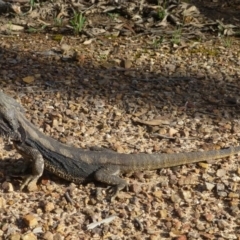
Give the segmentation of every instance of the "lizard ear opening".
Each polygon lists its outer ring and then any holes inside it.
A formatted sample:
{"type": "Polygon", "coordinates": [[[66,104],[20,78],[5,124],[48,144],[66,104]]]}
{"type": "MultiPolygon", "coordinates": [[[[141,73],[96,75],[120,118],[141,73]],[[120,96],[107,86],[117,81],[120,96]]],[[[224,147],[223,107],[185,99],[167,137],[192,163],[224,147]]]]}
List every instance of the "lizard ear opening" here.
{"type": "Polygon", "coordinates": [[[19,125],[18,130],[18,132],[20,136],[20,139],[23,143],[26,139],[26,133],[24,129],[21,125],[19,125]]]}

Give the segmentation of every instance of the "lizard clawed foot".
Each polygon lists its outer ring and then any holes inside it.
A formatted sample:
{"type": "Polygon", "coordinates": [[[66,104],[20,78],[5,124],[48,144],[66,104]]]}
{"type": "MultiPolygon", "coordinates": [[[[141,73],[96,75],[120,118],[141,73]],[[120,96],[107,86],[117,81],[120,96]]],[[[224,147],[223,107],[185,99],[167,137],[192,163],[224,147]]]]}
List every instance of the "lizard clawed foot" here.
{"type": "Polygon", "coordinates": [[[23,183],[22,183],[20,187],[20,191],[21,191],[27,186],[28,191],[34,191],[38,189],[37,186],[37,182],[39,177],[34,176],[32,175],[28,175],[25,179],[23,183]]]}
{"type": "Polygon", "coordinates": [[[107,193],[110,197],[110,200],[113,200],[117,195],[119,191],[123,189],[127,186],[127,182],[119,177],[118,175],[120,171],[119,166],[115,165],[117,166],[103,167],[96,171],[94,176],[96,181],[98,181],[112,186],[107,189],[107,193]]]}
{"type": "Polygon", "coordinates": [[[107,195],[108,195],[111,202],[114,200],[115,200],[115,199],[118,194],[122,189],[126,188],[127,191],[129,191],[129,188],[127,184],[126,185],[124,184],[125,185],[118,184],[120,185],[111,186],[107,187],[107,195]]]}
{"type": "Polygon", "coordinates": [[[110,201],[111,203],[114,199],[115,200],[116,197],[119,191],[118,186],[111,186],[107,187],[107,194],[110,201]]]}

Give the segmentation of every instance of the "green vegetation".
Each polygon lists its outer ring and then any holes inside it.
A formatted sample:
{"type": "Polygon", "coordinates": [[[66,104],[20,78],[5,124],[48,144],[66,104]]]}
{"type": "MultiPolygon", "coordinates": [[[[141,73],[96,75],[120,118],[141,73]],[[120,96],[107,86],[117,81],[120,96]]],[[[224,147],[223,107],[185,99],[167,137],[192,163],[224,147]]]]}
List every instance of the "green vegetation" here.
{"type": "Polygon", "coordinates": [[[58,27],[62,26],[62,19],[60,18],[54,18],[54,25],[56,26],[60,26],[58,27]]]}
{"type": "Polygon", "coordinates": [[[48,25],[43,25],[39,28],[37,28],[29,27],[27,30],[27,32],[31,33],[35,33],[43,31],[47,26],[48,25]]]}
{"type": "Polygon", "coordinates": [[[29,0],[30,7],[33,8],[35,4],[35,0],[29,0]]]}
{"type": "Polygon", "coordinates": [[[159,48],[159,46],[163,43],[164,39],[164,38],[162,35],[161,37],[154,39],[152,45],[154,46],[152,47],[156,49],[159,48]]]}
{"type": "Polygon", "coordinates": [[[73,19],[71,21],[70,19],[70,24],[73,26],[75,34],[79,34],[83,29],[86,21],[86,18],[82,15],[84,14],[80,13],[75,12],[74,15],[73,19]]]}
{"type": "Polygon", "coordinates": [[[201,47],[191,49],[190,52],[193,54],[200,54],[198,53],[205,55],[212,56],[214,57],[219,55],[219,50],[215,48],[208,48],[203,46],[199,46],[201,47]]]}
{"type": "Polygon", "coordinates": [[[227,36],[222,38],[223,39],[223,43],[225,47],[230,48],[231,47],[233,43],[233,39],[231,37],[227,36]]]}
{"type": "Polygon", "coordinates": [[[174,32],[172,37],[171,40],[172,44],[179,44],[181,42],[181,38],[182,30],[181,28],[177,28],[174,32]]]}
{"type": "Polygon", "coordinates": [[[158,11],[158,16],[159,20],[163,20],[166,15],[166,9],[165,11],[166,7],[166,1],[164,0],[163,2],[163,6],[161,6],[159,0],[158,3],[158,7],[159,5],[158,9],[157,13],[158,11]]]}
{"type": "Polygon", "coordinates": [[[108,16],[113,20],[114,20],[119,17],[119,14],[117,13],[108,13],[108,16]]]}

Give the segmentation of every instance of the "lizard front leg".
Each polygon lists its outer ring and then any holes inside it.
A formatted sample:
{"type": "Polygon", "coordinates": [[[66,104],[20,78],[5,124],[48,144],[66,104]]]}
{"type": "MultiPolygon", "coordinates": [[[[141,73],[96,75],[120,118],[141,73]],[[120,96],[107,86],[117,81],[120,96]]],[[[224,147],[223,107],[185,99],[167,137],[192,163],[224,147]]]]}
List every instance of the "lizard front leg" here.
{"type": "Polygon", "coordinates": [[[14,145],[16,149],[23,157],[25,159],[28,161],[32,160],[31,161],[32,169],[32,174],[28,175],[27,175],[20,188],[21,192],[23,190],[25,186],[28,186],[33,184],[37,185],[36,184],[38,180],[42,175],[44,170],[44,160],[41,153],[36,149],[32,147],[27,146],[24,142],[17,141],[13,141],[14,145]]]}
{"type": "Polygon", "coordinates": [[[100,182],[108,184],[114,186],[110,189],[112,190],[111,195],[111,200],[113,200],[115,198],[119,191],[127,187],[127,182],[118,176],[118,175],[120,172],[120,170],[118,166],[105,166],[96,171],[94,176],[95,180],[100,182]]]}

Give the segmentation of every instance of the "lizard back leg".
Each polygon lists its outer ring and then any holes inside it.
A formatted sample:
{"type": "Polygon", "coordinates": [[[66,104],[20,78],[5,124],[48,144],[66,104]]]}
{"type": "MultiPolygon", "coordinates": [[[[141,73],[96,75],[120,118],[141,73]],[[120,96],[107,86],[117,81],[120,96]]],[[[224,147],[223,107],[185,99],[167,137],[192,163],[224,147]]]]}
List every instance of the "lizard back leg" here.
{"type": "Polygon", "coordinates": [[[17,150],[23,157],[25,159],[28,161],[32,160],[31,161],[32,169],[32,174],[28,175],[27,175],[25,179],[21,185],[20,189],[21,191],[23,190],[25,186],[29,186],[33,184],[37,185],[36,184],[38,180],[42,175],[44,170],[44,160],[42,155],[38,150],[28,146],[25,144],[20,142],[14,142],[14,145],[17,150]]]}
{"type": "Polygon", "coordinates": [[[111,200],[115,198],[119,191],[120,191],[126,187],[127,187],[127,182],[118,176],[118,175],[120,172],[120,170],[118,166],[105,166],[96,171],[94,176],[95,180],[100,182],[105,183],[109,185],[112,185],[111,190],[111,200]]]}

